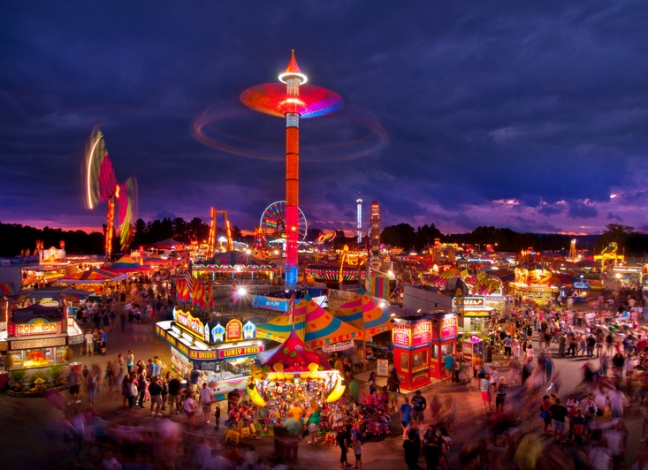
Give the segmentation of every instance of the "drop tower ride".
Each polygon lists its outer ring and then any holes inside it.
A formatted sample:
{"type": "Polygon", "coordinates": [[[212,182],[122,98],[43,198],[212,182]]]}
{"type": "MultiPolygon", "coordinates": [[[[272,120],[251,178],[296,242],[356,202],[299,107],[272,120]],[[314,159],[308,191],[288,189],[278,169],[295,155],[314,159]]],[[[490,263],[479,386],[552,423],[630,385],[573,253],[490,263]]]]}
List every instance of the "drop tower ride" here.
{"type": "Polygon", "coordinates": [[[287,69],[277,77],[281,83],[285,84],[285,88],[279,83],[264,84],[247,89],[241,94],[241,101],[247,106],[255,110],[278,117],[285,117],[286,125],[286,241],[284,274],[286,291],[292,291],[298,288],[298,269],[299,263],[298,252],[299,188],[299,143],[300,119],[320,116],[334,111],[343,107],[343,99],[337,94],[324,88],[307,85],[308,77],[300,71],[293,50],[287,69]]]}

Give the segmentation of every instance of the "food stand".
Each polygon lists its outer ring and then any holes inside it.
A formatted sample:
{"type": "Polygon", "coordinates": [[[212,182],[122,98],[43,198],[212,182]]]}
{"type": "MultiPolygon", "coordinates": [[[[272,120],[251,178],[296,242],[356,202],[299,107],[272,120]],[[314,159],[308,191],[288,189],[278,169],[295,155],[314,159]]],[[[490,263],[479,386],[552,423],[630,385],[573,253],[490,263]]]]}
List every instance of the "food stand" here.
{"type": "Polygon", "coordinates": [[[494,308],[486,306],[486,302],[484,297],[452,297],[452,308],[459,314],[458,323],[458,330],[463,333],[474,332],[484,332],[489,324],[492,315],[497,312],[494,308]]]}
{"type": "Polygon", "coordinates": [[[8,318],[6,338],[0,346],[0,350],[6,350],[8,357],[6,365],[7,370],[17,370],[42,368],[68,364],[72,355],[68,352],[70,345],[79,344],[83,341],[83,332],[74,319],[68,318],[66,308],[57,306],[46,306],[35,304],[23,309],[10,309],[8,318]]]}
{"type": "Polygon", "coordinates": [[[401,388],[412,390],[422,387],[430,383],[430,376],[429,371],[431,347],[431,331],[432,327],[430,319],[417,316],[396,318],[392,331],[392,336],[394,359],[394,366],[398,374],[401,388]]]}
{"type": "Polygon", "coordinates": [[[258,353],[264,351],[264,343],[256,338],[256,327],[250,320],[244,324],[239,319],[232,319],[223,325],[219,322],[205,322],[189,313],[174,308],[172,321],[164,321],[156,323],[156,334],[166,341],[171,347],[171,368],[181,376],[188,378],[193,370],[199,371],[198,386],[206,381],[215,394],[226,394],[234,390],[243,390],[250,374],[250,369],[258,353]]]}
{"type": "Polygon", "coordinates": [[[431,315],[431,327],[432,331],[429,368],[429,374],[431,378],[442,379],[446,377],[444,363],[444,358],[449,355],[454,355],[456,350],[456,345],[458,334],[457,319],[457,313],[439,313],[431,315]]]}
{"type": "Polygon", "coordinates": [[[522,301],[532,301],[539,306],[551,305],[552,301],[556,300],[560,291],[559,287],[551,285],[552,275],[551,271],[544,269],[532,269],[516,268],[514,271],[515,276],[513,282],[509,284],[509,294],[515,297],[522,299],[522,301]]]}
{"type": "Polygon", "coordinates": [[[473,356],[483,360],[484,352],[484,340],[476,336],[472,336],[469,338],[467,338],[462,341],[462,359],[464,363],[472,365],[473,356]]]}

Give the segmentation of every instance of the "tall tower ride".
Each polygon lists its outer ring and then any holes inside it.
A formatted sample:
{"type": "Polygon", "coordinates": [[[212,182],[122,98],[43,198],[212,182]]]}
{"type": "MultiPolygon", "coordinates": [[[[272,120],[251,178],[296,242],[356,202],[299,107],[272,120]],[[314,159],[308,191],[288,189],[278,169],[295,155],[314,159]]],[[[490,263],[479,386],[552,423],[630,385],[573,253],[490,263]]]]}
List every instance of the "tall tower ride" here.
{"type": "Polygon", "coordinates": [[[356,200],[357,206],[357,240],[358,244],[362,244],[362,205],[363,201],[358,195],[358,199],[356,200]]]}
{"type": "Polygon", "coordinates": [[[300,119],[321,116],[343,107],[343,99],[335,93],[324,88],[305,85],[308,79],[301,71],[295,59],[293,50],[287,69],[277,77],[285,87],[278,83],[265,84],[246,89],[241,96],[241,101],[252,109],[286,119],[286,227],[285,290],[290,291],[298,287],[298,250],[299,190],[299,133],[300,119]]]}
{"type": "Polygon", "coordinates": [[[380,250],[380,231],[381,215],[378,201],[372,201],[371,218],[371,248],[373,256],[377,255],[380,250]]]}

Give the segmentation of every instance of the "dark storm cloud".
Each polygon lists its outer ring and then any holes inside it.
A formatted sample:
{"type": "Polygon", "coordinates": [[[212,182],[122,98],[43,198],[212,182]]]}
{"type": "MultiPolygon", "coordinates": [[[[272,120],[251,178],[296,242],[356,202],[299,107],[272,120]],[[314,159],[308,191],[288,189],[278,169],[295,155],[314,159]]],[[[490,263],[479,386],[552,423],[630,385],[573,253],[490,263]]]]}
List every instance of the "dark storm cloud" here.
{"type": "Polygon", "coordinates": [[[612,213],[608,213],[607,216],[607,220],[614,220],[620,223],[624,222],[622,221],[624,220],[620,217],[612,213]]]}
{"type": "Polygon", "coordinates": [[[541,204],[538,210],[541,214],[548,215],[548,216],[563,213],[566,209],[565,204],[541,204]]]}
{"type": "MultiPolygon", "coordinates": [[[[383,223],[436,223],[444,231],[473,229],[476,225],[506,224],[515,230],[570,230],[586,218],[595,233],[617,217],[638,226],[646,196],[641,188],[648,180],[645,166],[648,62],[648,6],[643,2],[493,2],[487,3],[413,2],[403,5],[364,1],[251,2],[135,3],[61,1],[0,4],[0,160],[0,221],[25,220],[99,227],[105,217],[105,207],[87,213],[81,202],[80,168],[86,140],[94,126],[101,123],[118,181],[136,175],[140,191],[140,216],[151,219],[160,213],[207,217],[211,206],[231,211],[235,225],[251,231],[267,204],[285,198],[284,165],[281,161],[254,160],[224,153],[201,144],[190,134],[193,119],[214,103],[235,99],[244,88],[273,80],[287,64],[289,48],[296,48],[298,62],[313,83],[340,92],[349,104],[373,113],[389,135],[389,146],[369,157],[333,163],[308,161],[308,144],[349,140],[359,133],[343,119],[304,121],[300,202],[312,220],[331,227],[353,227],[358,191],[363,196],[366,215],[373,199],[383,207],[383,223]],[[516,200],[514,206],[494,202],[516,200]]],[[[283,135],[281,120],[251,113],[218,125],[245,145],[281,154],[283,135]]]]}
{"type": "Polygon", "coordinates": [[[597,217],[599,214],[597,209],[591,205],[576,201],[570,203],[568,211],[568,216],[572,218],[579,219],[585,219],[590,218],[597,217]]]}

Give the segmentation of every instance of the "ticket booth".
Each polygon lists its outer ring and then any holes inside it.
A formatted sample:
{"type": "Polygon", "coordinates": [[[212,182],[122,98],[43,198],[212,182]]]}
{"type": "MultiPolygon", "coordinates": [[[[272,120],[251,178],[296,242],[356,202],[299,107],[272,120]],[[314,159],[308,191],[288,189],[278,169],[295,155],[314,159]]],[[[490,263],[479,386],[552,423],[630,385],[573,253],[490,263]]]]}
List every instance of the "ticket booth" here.
{"type": "Polygon", "coordinates": [[[412,317],[396,319],[392,330],[394,361],[394,366],[398,374],[401,389],[414,390],[430,384],[429,368],[431,337],[431,322],[430,318],[412,317]]]}
{"type": "Polygon", "coordinates": [[[456,346],[458,334],[457,321],[457,313],[431,314],[431,339],[429,369],[429,377],[437,379],[442,379],[446,377],[444,363],[444,358],[449,355],[454,355],[456,352],[456,346]]]}

